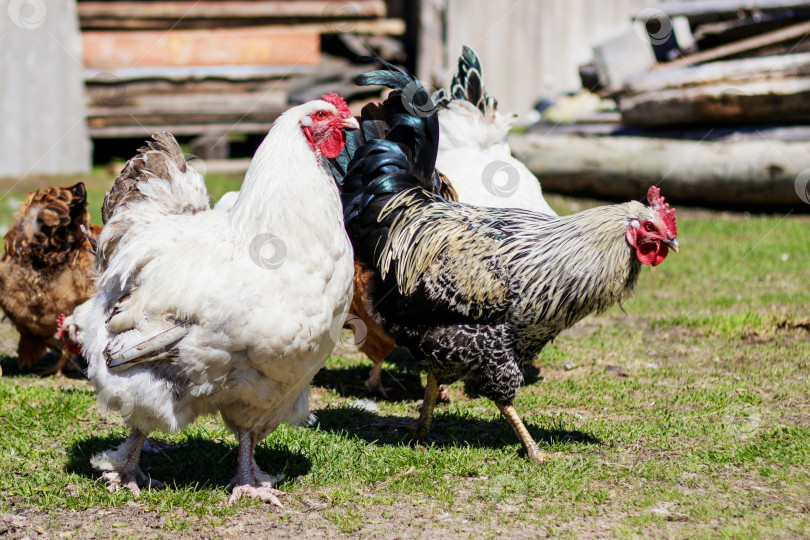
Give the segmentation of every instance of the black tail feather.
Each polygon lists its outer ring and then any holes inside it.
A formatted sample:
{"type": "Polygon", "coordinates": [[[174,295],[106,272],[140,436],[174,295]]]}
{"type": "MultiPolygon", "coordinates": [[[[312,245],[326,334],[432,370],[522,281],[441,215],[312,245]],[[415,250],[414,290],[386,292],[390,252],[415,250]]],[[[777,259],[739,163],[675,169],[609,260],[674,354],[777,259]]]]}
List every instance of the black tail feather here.
{"type": "Polygon", "coordinates": [[[361,85],[382,85],[393,90],[382,104],[365,106],[360,117],[361,129],[347,135],[347,144],[340,156],[333,161],[332,167],[341,186],[345,224],[359,260],[373,264],[373,252],[386,235],[394,217],[380,221],[380,214],[390,200],[403,191],[422,188],[426,197],[440,194],[442,183],[435,169],[439,132],[437,112],[438,106],[433,102],[422,84],[413,76],[391,64],[379,60],[387,68],[358,75],[356,82],[361,85]]]}
{"type": "Polygon", "coordinates": [[[465,45],[459,58],[457,72],[452,79],[449,97],[442,91],[433,97],[442,105],[446,105],[452,100],[466,101],[478,108],[485,117],[490,118],[497,109],[497,100],[486,93],[484,86],[483,71],[478,57],[474,50],[465,45]]]}

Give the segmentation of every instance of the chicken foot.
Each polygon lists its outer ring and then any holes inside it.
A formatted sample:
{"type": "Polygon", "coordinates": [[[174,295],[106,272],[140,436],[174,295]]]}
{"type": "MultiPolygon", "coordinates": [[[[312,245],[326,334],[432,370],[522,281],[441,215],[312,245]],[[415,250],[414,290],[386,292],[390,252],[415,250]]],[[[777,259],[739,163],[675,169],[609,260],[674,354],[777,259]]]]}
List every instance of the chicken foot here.
{"type": "Polygon", "coordinates": [[[520,418],[512,404],[497,404],[500,410],[520,440],[526,452],[529,459],[537,463],[542,463],[551,457],[551,455],[540,450],[520,418]]]}
{"type": "Polygon", "coordinates": [[[273,484],[279,479],[271,476],[260,469],[254,460],[254,449],[257,441],[255,434],[244,428],[238,428],[237,433],[239,445],[237,474],[231,482],[232,493],[229,499],[229,504],[233,504],[243,496],[258,499],[283,509],[282,505],[278,498],[286,493],[273,488],[273,484]]]}
{"type": "Polygon", "coordinates": [[[382,361],[378,362],[376,358],[372,358],[373,365],[372,366],[369,378],[364,383],[365,390],[371,393],[375,393],[386,399],[389,399],[388,392],[392,390],[389,388],[383,387],[382,382],[382,361]]]}
{"type": "Polygon", "coordinates": [[[105,471],[102,476],[108,483],[108,490],[115,492],[122,487],[130,491],[134,498],[139,498],[142,488],[160,489],[166,486],[161,482],[148,477],[144,474],[139,465],[142,448],[147,437],[146,433],[137,429],[132,429],[126,441],[118,447],[94,456],[91,460],[91,464],[98,469],[105,471]]]}

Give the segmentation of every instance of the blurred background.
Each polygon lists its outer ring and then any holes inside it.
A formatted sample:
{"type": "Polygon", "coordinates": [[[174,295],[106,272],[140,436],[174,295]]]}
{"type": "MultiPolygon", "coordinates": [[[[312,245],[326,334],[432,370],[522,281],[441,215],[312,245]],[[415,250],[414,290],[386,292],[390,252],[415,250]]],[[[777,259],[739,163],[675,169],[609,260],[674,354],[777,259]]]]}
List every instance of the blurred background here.
{"type": "Polygon", "coordinates": [[[0,221],[4,229],[21,193],[59,181],[50,175],[84,175],[93,202],[148,135],[161,129],[174,133],[208,179],[214,197],[237,186],[250,157],[278,114],[288,107],[334,90],[358,105],[380,94],[353,86],[352,78],[369,67],[357,62],[358,55],[374,55],[406,67],[435,88],[448,87],[462,44],[471,46],[481,58],[487,91],[499,100],[499,108],[519,115],[510,140],[513,151],[540,179],[546,192],[613,200],[641,197],[650,184],[665,181],[668,198],[679,203],[755,211],[810,210],[810,128],[810,39],[810,2],[767,0],[533,0],[493,2],[482,0],[376,0],[330,1],[308,0],[168,1],[4,0],[0,23],[0,187],[4,193],[0,221]]]}

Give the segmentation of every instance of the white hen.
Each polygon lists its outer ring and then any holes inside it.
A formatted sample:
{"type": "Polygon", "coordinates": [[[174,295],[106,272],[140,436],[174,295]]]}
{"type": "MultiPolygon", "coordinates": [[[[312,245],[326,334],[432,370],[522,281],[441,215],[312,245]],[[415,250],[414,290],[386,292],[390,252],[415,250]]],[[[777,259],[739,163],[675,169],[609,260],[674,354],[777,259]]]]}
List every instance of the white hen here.
{"type": "Polygon", "coordinates": [[[333,348],[352,296],[352,251],[344,229],[338,191],[323,158],[336,156],[345,144],[344,130],[359,127],[341,98],[332,94],[289,110],[277,120],[252,161],[237,201],[229,213],[211,210],[203,179],[185,160],[175,138],[159,132],[121,172],[103,206],[105,226],[99,238],[96,265],[101,275],[84,336],[89,377],[98,393],[101,407],[118,408],[131,432],[124,444],[94,457],[91,464],[104,471],[112,490],[124,485],[137,496],[141,487],[161,485],[145,476],[139,466],[140,451],[148,433],[154,430],[169,432],[184,428],[199,415],[218,412],[239,441],[238,466],[230,502],[244,495],[280,505],[272,478],[260,470],[253,459],[254,445],[285,421],[294,423],[308,418],[309,383],[333,348]]]}
{"type": "Polygon", "coordinates": [[[477,56],[471,48],[464,46],[458,64],[458,71],[453,77],[448,98],[442,89],[435,98],[445,107],[439,111],[440,136],[436,168],[445,174],[456,191],[460,202],[481,206],[508,208],[521,208],[551,215],[557,215],[544,199],[539,181],[522,162],[512,156],[506,136],[514,122],[514,115],[500,113],[497,109],[497,100],[485,92],[481,65],[477,56]]]}

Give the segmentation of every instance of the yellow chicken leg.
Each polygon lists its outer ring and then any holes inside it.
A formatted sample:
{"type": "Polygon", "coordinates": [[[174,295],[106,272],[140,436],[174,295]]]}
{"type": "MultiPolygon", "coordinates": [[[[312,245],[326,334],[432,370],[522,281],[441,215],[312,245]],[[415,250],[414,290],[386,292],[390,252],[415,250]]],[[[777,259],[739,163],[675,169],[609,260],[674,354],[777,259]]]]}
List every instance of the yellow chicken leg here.
{"type": "Polygon", "coordinates": [[[511,426],[520,440],[527,453],[528,458],[538,463],[542,463],[551,457],[551,455],[541,451],[518,415],[513,405],[509,404],[502,405],[498,404],[500,410],[511,426]]]}
{"type": "Polygon", "coordinates": [[[438,382],[432,370],[428,370],[425,393],[416,435],[416,440],[424,444],[427,440],[433,416],[433,411],[437,400],[438,382]]]}

